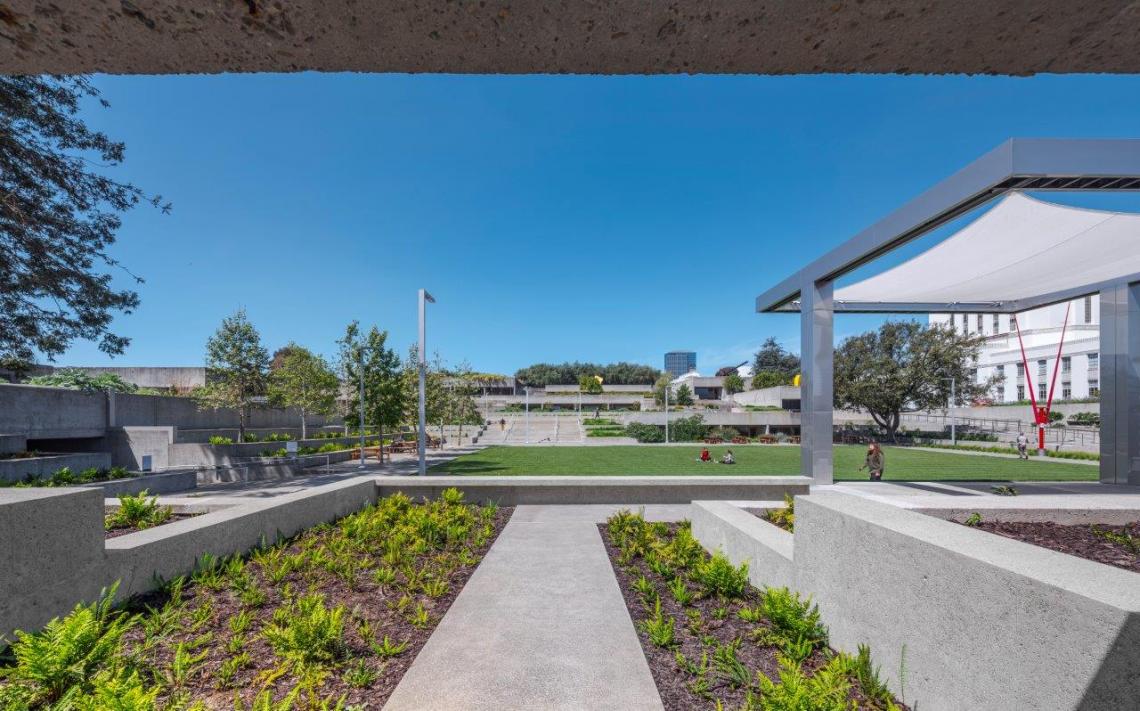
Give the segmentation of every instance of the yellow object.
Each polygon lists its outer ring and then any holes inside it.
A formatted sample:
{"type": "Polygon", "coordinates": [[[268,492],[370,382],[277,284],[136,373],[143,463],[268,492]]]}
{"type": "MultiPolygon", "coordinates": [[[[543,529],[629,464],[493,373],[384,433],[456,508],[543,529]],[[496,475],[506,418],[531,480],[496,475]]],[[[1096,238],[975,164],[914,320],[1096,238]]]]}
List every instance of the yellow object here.
{"type": "Polygon", "coordinates": [[[801,383],[801,375],[797,373],[794,377],[793,380],[793,384],[795,387],[799,387],[801,383]]]}
{"type": "Polygon", "coordinates": [[[598,383],[598,384],[602,384],[603,382],[603,378],[599,375],[595,375],[597,376],[594,376],[598,383]]]}

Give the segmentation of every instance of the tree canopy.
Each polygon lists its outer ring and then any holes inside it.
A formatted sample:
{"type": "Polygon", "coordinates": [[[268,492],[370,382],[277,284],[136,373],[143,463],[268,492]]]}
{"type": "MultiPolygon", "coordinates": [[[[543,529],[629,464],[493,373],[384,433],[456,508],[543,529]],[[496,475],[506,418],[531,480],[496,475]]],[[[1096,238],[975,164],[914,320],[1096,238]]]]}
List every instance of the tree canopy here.
{"type": "Polygon", "coordinates": [[[246,409],[254,402],[254,398],[266,394],[269,354],[261,344],[259,333],[247,318],[244,309],[240,309],[232,316],[225,318],[217,331],[207,342],[206,357],[207,385],[194,391],[194,397],[202,408],[235,408],[239,415],[239,441],[244,440],[246,415],[246,409]]]}
{"type": "Polygon", "coordinates": [[[307,438],[307,416],[312,414],[327,415],[334,412],[340,381],[324,358],[293,342],[275,353],[270,369],[268,384],[269,399],[272,404],[287,407],[296,407],[301,412],[301,439],[307,438]]]}
{"type": "Polygon", "coordinates": [[[583,376],[601,376],[606,384],[639,384],[652,385],[660,374],[658,369],[645,365],[621,362],[606,365],[578,362],[566,362],[558,364],[539,363],[519,369],[514,376],[527,385],[541,387],[548,385],[561,385],[578,384],[583,376]]]}
{"type": "Polygon", "coordinates": [[[108,270],[116,268],[135,283],[142,280],[126,271],[108,252],[121,225],[121,215],[144,200],[168,210],[159,197],[148,197],[134,185],[114,180],[93,168],[118,166],[124,159],[125,145],[88,126],[78,116],[82,101],[99,99],[99,92],[86,78],[71,76],[0,76],[0,256],[0,359],[30,363],[38,354],[50,360],[64,352],[74,339],[97,341],[101,351],[114,356],[123,352],[130,340],[110,330],[115,312],[129,313],[140,304],[137,292],[115,286],[108,270]]]}
{"type": "Polygon", "coordinates": [[[32,385],[62,388],[96,392],[136,393],[139,389],[136,385],[126,382],[117,373],[103,373],[96,375],[91,375],[84,371],[73,368],[67,368],[45,375],[35,376],[27,379],[26,383],[32,385]]]}
{"type": "Polygon", "coordinates": [[[900,414],[906,410],[925,410],[945,407],[949,400],[951,378],[955,379],[956,405],[969,404],[990,394],[997,380],[978,383],[972,372],[984,338],[976,335],[964,335],[951,328],[939,325],[926,326],[915,321],[888,321],[877,330],[846,339],[836,351],[834,359],[834,403],[836,407],[869,412],[874,421],[893,435],[899,426],[900,414]]]}
{"type": "Polygon", "coordinates": [[[753,388],[763,388],[791,384],[795,376],[800,370],[800,357],[789,352],[773,337],[768,337],[754,356],[753,365],[753,388]]]}
{"type": "Polygon", "coordinates": [[[382,437],[385,430],[393,431],[405,422],[413,406],[402,379],[401,362],[397,351],[387,345],[388,333],[373,325],[367,333],[362,332],[358,321],[352,321],[346,328],[345,335],[338,341],[340,366],[347,386],[348,400],[345,422],[363,429],[368,425],[377,427],[382,437]],[[363,372],[365,423],[360,423],[360,382],[363,372]]]}

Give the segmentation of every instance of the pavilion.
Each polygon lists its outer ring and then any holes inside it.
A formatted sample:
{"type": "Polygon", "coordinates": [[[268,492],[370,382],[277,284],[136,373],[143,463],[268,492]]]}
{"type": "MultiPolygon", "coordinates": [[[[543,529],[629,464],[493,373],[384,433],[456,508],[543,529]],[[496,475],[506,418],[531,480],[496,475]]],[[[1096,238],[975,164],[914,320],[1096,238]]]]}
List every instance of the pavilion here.
{"type": "Polygon", "coordinates": [[[833,358],[833,321],[835,312],[868,313],[1015,313],[1092,294],[1100,294],[1101,483],[1140,484],[1140,215],[1068,207],[1030,198],[1021,191],[1140,191],[1140,140],[1078,139],[1010,139],[760,295],[756,300],[757,312],[799,312],[801,317],[801,392],[802,474],[821,484],[832,484],[833,358]],[[993,203],[988,212],[931,248],[890,269],[852,285],[836,288],[835,281],[973,210],[993,203]]]}

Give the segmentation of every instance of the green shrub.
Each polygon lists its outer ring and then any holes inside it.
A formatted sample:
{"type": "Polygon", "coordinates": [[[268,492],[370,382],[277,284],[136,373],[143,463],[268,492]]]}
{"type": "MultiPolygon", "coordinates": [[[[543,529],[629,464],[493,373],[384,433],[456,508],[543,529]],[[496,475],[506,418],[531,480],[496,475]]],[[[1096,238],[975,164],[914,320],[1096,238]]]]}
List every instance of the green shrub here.
{"type": "Polygon", "coordinates": [[[1067,419],[1067,424],[1075,426],[1086,426],[1099,427],[1101,422],[1099,413],[1088,411],[1071,414],[1067,419]]]}
{"type": "Polygon", "coordinates": [[[709,427],[703,423],[703,417],[700,415],[692,415],[692,416],[679,418],[670,423],[670,439],[677,442],[698,441],[706,437],[709,427]]]}
{"type": "Polygon", "coordinates": [[[168,520],[172,515],[172,508],[168,506],[159,506],[157,496],[147,498],[148,490],[144,490],[133,496],[124,494],[118,496],[120,505],[117,511],[105,518],[105,529],[110,530],[124,528],[133,528],[144,529],[158,525],[168,520]]]}
{"type": "Polygon", "coordinates": [[[615,420],[607,418],[585,418],[582,422],[583,425],[588,426],[620,426],[620,423],[615,420]]]}
{"type": "Polygon", "coordinates": [[[344,626],[346,610],[343,606],[326,607],[323,594],[316,593],[302,597],[289,605],[280,607],[274,612],[272,622],[265,627],[264,634],[266,640],[279,656],[300,666],[329,664],[341,658],[346,650],[344,638],[344,626]]]}
{"type": "Polygon", "coordinates": [[[827,631],[821,622],[818,607],[812,604],[810,599],[802,600],[798,594],[784,587],[781,588],[766,588],[761,599],[760,609],[763,615],[772,624],[772,629],[782,641],[808,640],[814,646],[821,646],[827,643],[827,631]]]}
{"type": "Polygon", "coordinates": [[[233,439],[229,437],[214,435],[216,436],[210,436],[208,441],[210,445],[229,445],[234,443],[233,439]]]}
{"type": "Polygon", "coordinates": [[[766,511],[764,518],[771,523],[794,533],[794,523],[795,519],[794,504],[794,497],[785,493],[784,497],[785,507],[781,508],[774,508],[766,511]]]}
{"type": "Polygon", "coordinates": [[[719,551],[706,560],[699,563],[693,568],[693,579],[701,585],[707,594],[730,598],[738,598],[743,596],[748,586],[748,563],[742,563],[739,567],[733,566],[724,554],[719,551]]]}
{"type": "MultiPolygon", "coordinates": [[[[113,613],[112,604],[118,584],[103,592],[97,601],[89,605],[78,605],[66,617],[53,619],[39,632],[34,634],[18,631],[10,651],[15,661],[15,665],[5,670],[5,675],[14,688],[4,688],[0,701],[25,697],[28,707],[48,706],[65,699],[73,704],[81,697],[95,694],[97,685],[110,686],[119,675],[105,669],[120,648],[124,634],[134,625],[136,617],[113,613]]],[[[22,708],[18,705],[7,705],[3,708],[22,708]]]]}
{"type": "Polygon", "coordinates": [[[626,426],[626,435],[635,439],[640,443],[660,443],[665,441],[664,429],[662,427],[638,422],[633,422],[626,426]]]}

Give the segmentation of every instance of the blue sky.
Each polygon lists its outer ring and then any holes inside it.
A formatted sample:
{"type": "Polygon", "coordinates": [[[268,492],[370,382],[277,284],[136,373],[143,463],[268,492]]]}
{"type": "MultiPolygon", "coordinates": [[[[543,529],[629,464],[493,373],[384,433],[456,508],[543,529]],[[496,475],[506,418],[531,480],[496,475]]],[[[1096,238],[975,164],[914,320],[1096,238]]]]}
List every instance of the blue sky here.
{"type": "MultiPolygon", "coordinates": [[[[413,76],[304,74],[95,78],[111,108],[88,107],[87,121],[127,143],[127,161],[112,173],[174,202],[171,215],[142,207],[128,214],[112,255],[144,279],[139,310],[116,318],[115,330],[134,339],[126,353],[111,361],[91,343],[77,342],[59,364],[201,365],[205,341],[224,316],[243,306],[271,349],[293,340],[331,356],[346,323],[354,318],[387,329],[402,352],[415,338],[415,289],[426,286],[439,300],[429,311],[429,346],[452,364],[464,359],[480,371],[509,372],[538,360],[638,361],[660,367],[667,349],[696,349],[702,372],[744,360],[769,335],[798,350],[798,318],[753,313],[756,294],[1010,136],[1131,137],[1140,125],[1140,77],[550,77],[413,76]]],[[[837,320],[837,340],[876,325],[877,317],[846,316],[837,320]]],[[[1137,207],[1133,196],[1064,199],[1091,206],[1137,207]]]]}

